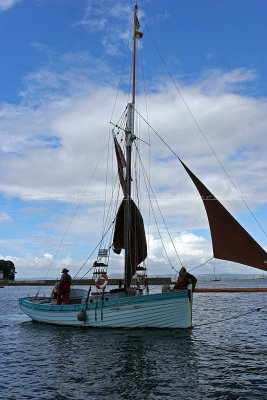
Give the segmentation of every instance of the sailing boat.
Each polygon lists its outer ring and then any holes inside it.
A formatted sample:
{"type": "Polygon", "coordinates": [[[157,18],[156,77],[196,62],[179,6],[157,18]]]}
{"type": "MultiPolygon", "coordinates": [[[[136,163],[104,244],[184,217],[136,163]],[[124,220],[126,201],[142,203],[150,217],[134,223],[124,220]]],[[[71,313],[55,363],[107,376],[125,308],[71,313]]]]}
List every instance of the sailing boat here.
{"type": "Polygon", "coordinates": [[[215,265],[214,267],[214,272],[213,270],[214,274],[214,278],[210,281],[214,281],[214,282],[222,280],[220,279],[222,278],[217,278],[215,272],[215,265]]]}
{"type": "MultiPolygon", "coordinates": [[[[134,13],[133,80],[132,101],[127,105],[125,116],[126,123],[122,130],[125,136],[126,158],[114,133],[113,138],[118,167],[118,175],[123,195],[123,199],[116,213],[115,224],[112,246],[115,253],[119,254],[124,248],[124,286],[106,292],[108,278],[107,273],[110,248],[100,248],[97,259],[93,266],[94,270],[93,275],[95,281],[96,291],[92,293],[91,286],[88,291],[77,289],[70,289],[70,304],[57,305],[53,299],[49,298],[29,297],[20,299],[20,306],[22,311],[35,321],[59,325],[108,328],[188,328],[192,326],[192,314],[193,292],[192,284],[189,282],[187,287],[176,290],[165,290],[160,293],[148,294],[146,268],[139,265],[147,259],[147,245],[143,218],[140,211],[132,197],[132,158],[133,144],[136,139],[134,127],[135,109],[135,73],[136,39],[142,36],[139,27],[136,4],[134,13]],[[133,286],[133,277],[136,277],[136,284],[133,286]]],[[[196,187],[203,201],[207,213],[211,233],[214,257],[220,259],[232,261],[267,271],[267,254],[244,229],[182,161],[178,159],[196,187]]]]}

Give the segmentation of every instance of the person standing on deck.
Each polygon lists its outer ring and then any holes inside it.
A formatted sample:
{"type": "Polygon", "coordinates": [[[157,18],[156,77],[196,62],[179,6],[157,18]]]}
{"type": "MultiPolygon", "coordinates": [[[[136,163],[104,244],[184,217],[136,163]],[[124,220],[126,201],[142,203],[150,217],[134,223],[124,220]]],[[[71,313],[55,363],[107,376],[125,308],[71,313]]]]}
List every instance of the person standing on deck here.
{"type": "Polygon", "coordinates": [[[58,285],[57,302],[58,305],[60,305],[62,301],[62,295],[64,296],[65,302],[65,303],[69,305],[70,304],[69,295],[71,283],[71,276],[68,274],[69,270],[65,268],[62,271],[62,275],[58,285]]]}

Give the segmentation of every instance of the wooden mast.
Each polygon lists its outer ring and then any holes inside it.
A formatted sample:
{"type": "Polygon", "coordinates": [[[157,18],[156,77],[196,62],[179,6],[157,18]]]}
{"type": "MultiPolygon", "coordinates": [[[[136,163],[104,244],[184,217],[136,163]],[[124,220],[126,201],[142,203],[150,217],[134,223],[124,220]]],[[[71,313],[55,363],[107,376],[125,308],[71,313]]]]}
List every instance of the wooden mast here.
{"type": "Polygon", "coordinates": [[[133,76],[132,103],[129,103],[127,107],[127,120],[125,133],[126,143],[126,185],[125,208],[125,214],[124,212],[125,219],[124,223],[125,231],[124,229],[125,245],[125,263],[124,278],[125,280],[124,285],[126,292],[130,286],[132,277],[131,274],[131,162],[132,144],[135,138],[134,131],[134,115],[135,93],[135,75],[136,53],[136,33],[137,11],[137,0],[136,1],[135,5],[134,20],[134,34],[133,41],[134,39],[133,58],[133,76]]]}
{"type": "Polygon", "coordinates": [[[132,96],[132,100],[133,106],[135,103],[135,73],[136,55],[136,39],[137,15],[137,0],[136,0],[134,16],[134,36],[133,41],[134,39],[133,57],[133,87],[132,96]]]}

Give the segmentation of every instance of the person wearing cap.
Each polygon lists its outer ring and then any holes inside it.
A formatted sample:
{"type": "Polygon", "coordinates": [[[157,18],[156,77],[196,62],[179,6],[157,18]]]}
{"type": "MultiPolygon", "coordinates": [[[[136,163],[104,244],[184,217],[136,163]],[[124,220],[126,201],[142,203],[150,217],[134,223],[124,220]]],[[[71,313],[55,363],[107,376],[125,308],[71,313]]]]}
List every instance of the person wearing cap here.
{"type": "Polygon", "coordinates": [[[69,270],[65,268],[62,271],[62,275],[60,280],[58,284],[57,303],[59,305],[61,304],[62,300],[62,295],[64,296],[65,302],[66,304],[70,304],[69,295],[71,283],[71,276],[68,274],[69,270]]]}
{"type": "Polygon", "coordinates": [[[197,278],[189,273],[187,271],[185,267],[182,267],[179,272],[178,280],[177,281],[174,286],[172,290],[184,289],[188,287],[189,284],[192,284],[192,288],[194,292],[194,290],[197,282],[197,278]]]}

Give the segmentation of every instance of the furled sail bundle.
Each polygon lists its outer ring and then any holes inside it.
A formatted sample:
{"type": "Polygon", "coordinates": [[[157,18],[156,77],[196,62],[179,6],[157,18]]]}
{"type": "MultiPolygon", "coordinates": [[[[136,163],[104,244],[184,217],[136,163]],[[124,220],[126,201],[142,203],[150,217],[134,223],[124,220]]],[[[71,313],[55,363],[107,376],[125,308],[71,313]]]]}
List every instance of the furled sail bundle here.
{"type": "Polygon", "coordinates": [[[195,185],[203,201],[206,211],[208,217],[212,240],[214,257],[220,259],[231,261],[243,264],[266,271],[267,271],[267,253],[249,234],[235,219],[203,184],[188,168],[181,160],[180,161],[195,185]]]}
{"type": "MultiPolygon", "coordinates": [[[[131,232],[130,237],[131,259],[131,272],[130,270],[131,277],[135,274],[137,266],[146,259],[147,255],[147,246],[144,225],[143,219],[141,214],[138,208],[132,199],[130,200],[131,212],[131,232]]],[[[125,222],[125,204],[126,200],[124,199],[121,204],[117,213],[116,220],[113,242],[113,250],[116,254],[120,254],[121,249],[125,249],[124,220],[125,222]]]]}
{"type": "MultiPolygon", "coordinates": [[[[125,209],[128,201],[130,201],[130,216],[131,214],[130,223],[130,252],[131,256],[130,265],[130,271],[127,272],[131,278],[135,274],[138,264],[145,260],[147,256],[147,246],[144,225],[142,216],[138,208],[132,199],[128,200],[124,198],[118,210],[116,218],[116,222],[113,241],[113,249],[115,253],[120,254],[121,249],[125,249],[125,209]]],[[[117,157],[118,171],[120,182],[124,195],[126,197],[126,185],[124,175],[124,170],[126,166],[126,162],[121,148],[114,134],[113,134],[116,156],[117,157]]]]}

